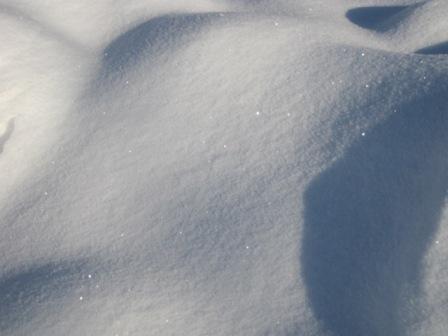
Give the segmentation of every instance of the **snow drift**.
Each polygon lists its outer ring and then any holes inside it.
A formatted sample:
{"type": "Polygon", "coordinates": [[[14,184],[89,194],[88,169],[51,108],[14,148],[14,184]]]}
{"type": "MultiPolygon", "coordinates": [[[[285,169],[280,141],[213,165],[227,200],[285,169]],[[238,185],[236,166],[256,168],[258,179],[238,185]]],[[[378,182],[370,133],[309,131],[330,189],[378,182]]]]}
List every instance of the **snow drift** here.
{"type": "Polygon", "coordinates": [[[27,1],[0,1],[0,27],[4,36],[0,51],[0,218],[0,329],[2,335],[360,335],[444,335],[448,328],[446,222],[448,95],[448,71],[446,19],[448,8],[444,1],[220,1],[81,1],[75,2],[47,0],[34,3],[27,1]]]}

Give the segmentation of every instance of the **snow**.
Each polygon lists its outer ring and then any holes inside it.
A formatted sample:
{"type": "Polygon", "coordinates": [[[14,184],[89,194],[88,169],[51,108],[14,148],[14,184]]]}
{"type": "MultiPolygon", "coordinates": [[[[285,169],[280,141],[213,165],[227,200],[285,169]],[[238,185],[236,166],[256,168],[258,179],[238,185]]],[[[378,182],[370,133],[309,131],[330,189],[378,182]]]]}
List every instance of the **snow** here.
{"type": "Polygon", "coordinates": [[[447,4],[444,0],[172,0],[25,1],[0,0],[0,172],[0,335],[144,335],[233,336],[446,335],[448,308],[448,209],[446,195],[448,179],[448,107],[447,4]]]}

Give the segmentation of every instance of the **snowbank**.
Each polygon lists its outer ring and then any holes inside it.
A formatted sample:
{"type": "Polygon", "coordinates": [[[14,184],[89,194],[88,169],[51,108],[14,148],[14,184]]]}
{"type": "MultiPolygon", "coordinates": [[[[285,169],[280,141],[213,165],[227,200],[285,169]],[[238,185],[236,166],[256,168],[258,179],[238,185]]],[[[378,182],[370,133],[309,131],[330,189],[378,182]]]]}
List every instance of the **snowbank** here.
{"type": "Polygon", "coordinates": [[[36,2],[0,0],[0,28],[4,36],[0,51],[0,197],[0,329],[2,335],[379,335],[444,335],[448,327],[446,228],[448,61],[445,49],[447,5],[442,1],[271,1],[78,1],[74,3],[50,0],[36,2]]]}

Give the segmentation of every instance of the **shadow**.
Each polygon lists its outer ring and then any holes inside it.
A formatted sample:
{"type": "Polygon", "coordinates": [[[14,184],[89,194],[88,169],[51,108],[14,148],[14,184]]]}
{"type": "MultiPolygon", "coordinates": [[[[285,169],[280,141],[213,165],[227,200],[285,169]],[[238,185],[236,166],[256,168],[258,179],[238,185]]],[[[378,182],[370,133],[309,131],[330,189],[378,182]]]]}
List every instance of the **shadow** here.
{"type": "Polygon", "coordinates": [[[8,122],[6,129],[2,135],[0,137],[0,154],[3,152],[4,148],[5,145],[10,138],[13,132],[15,127],[15,123],[14,118],[11,118],[8,122]]]}
{"type": "Polygon", "coordinates": [[[381,31],[386,29],[382,26],[385,22],[391,18],[409,7],[407,6],[391,6],[389,7],[364,7],[351,9],[347,11],[346,16],[348,20],[357,25],[363,28],[381,31]]]}
{"type": "Polygon", "coordinates": [[[311,183],[305,194],[305,221],[301,260],[302,272],[311,306],[317,319],[336,336],[404,335],[406,326],[419,315],[419,295],[421,284],[421,262],[437,228],[448,185],[448,112],[446,108],[448,97],[445,91],[405,106],[386,121],[373,129],[347,150],[343,157],[311,183]]]}
{"type": "Polygon", "coordinates": [[[142,23],[114,39],[104,50],[103,55],[102,69],[103,74],[121,72],[125,68],[130,65],[138,63],[144,56],[159,54],[163,52],[174,51],[180,48],[187,36],[202,29],[206,25],[217,19],[226,19],[218,13],[195,14],[169,15],[154,18],[148,21],[142,23]]]}
{"type": "Polygon", "coordinates": [[[78,262],[72,263],[51,263],[40,266],[36,266],[22,272],[12,275],[4,277],[0,279],[0,331],[4,331],[32,318],[34,309],[45,309],[44,305],[51,305],[51,300],[56,299],[64,294],[79,281],[83,274],[82,269],[83,263],[78,262]]]}
{"type": "Polygon", "coordinates": [[[446,42],[445,42],[434,45],[417,50],[415,53],[419,54],[430,55],[443,55],[448,54],[448,41],[446,42]]]}

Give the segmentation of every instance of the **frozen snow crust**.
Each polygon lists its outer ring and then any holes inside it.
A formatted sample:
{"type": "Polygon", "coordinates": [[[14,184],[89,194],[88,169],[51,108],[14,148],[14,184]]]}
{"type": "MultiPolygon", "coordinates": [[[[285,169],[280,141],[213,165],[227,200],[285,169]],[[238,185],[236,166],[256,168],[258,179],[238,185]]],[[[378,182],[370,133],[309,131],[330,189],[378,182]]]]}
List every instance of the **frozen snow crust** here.
{"type": "Polygon", "coordinates": [[[51,0],[0,0],[0,210],[0,335],[138,335],[233,336],[446,335],[448,331],[448,240],[446,194],[448,179],[448,5],[447,1],[257,0],[200,1],[124,0],[71,1],[51,0]]]}

